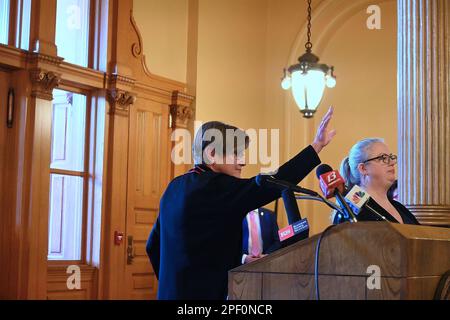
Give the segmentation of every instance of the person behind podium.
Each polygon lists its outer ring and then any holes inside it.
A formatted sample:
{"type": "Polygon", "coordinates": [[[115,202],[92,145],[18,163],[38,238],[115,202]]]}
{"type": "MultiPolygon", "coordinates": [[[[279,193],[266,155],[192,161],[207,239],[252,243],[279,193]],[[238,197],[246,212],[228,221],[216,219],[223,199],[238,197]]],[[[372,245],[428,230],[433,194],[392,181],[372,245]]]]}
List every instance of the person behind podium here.
{"type": "MultiPolygon", "coordinates": [[[[370,195],[369,206],[374,209],[385,218],[389,222],[409,224],[419,224],[414,215],[403,205],[399,202],[388,196],[388,191],[396,180],[395,173],[395,166],[397,162],[397,156],[391,153],[383,139],[377,138],[370,138],[359,141],[352,147],[348,156],[342,162],[340,172],[347,183],[348,190],[357,184],[370,195]]],[[[364,206],[357,216],[358,221],[381,221],[383,219],[364,206]]],[[[335,215],[333,221],[335,224],[340,223],[340,215],[335,215]]]]}
{"type": "Polygon", "coordinates": [[[247,214],[242,223],[243,233],[243,243],[242,247],[243,253],[241,262],[243,264],[255,261],[281,248],[278,232],[279,228],[278,227],[276,214],[271,210],[264,208],[260,208],[252,211],[247,214]]]}
{"type": "MultiPolygon", "coordinates": [[[[148,239],[146,249],[159,282],[157,295],[158,299],[207,299],[224,300],[227,296],[228,271],[241,265],[242,243],[242,222],[247,213],[271,202],[280,197],[281,193],[277,189],[259,187],[256,183],[255,177],[247,179],[239,178],[244,164],[244,152],[248,144],[248,138],[243,131],[233,126],[216,121],[203,124],[197,132],[193,146],[195,167],[187,173],[172,180],[161,198],[159,215],[148,239]],[[232,142],[233,148],[219,148],[211,135],[211,131],[219,132],[226,138],[226,129],[234,131],[236,135],[246,137],[232,142]]],[[[324,117],[311,144],[278,169],[275,178],[285,180],[296,185],[321,162],[318,155],[334,136],[336,131],[327,129],[333,113],[331,107],[324,117]]]]}

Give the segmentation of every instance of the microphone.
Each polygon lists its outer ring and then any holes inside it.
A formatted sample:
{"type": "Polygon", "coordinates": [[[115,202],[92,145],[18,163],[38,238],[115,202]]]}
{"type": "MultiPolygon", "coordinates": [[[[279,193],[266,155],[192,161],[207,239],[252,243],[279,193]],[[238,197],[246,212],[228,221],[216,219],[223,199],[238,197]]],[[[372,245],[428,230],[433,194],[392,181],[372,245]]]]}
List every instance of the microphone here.
{"type": "Polygon", "coordinates": [[[316,173],[318,180],[319,178],[320,187],[324,195],[328,199],[334,197],[336,188],[338,188],[338,190],[342,195],[345,191],[345,181],[337,170],[333,170],[330,166],[326,164],[322,164],[316,169],[316,173]]]}
{"type": "Polygon", "coordinates": [[[300,187],[291,183],[290,182],[278,179],[271,175],[258,174],[255,179],[258,186],[271,186],[275,188],[277,188],[281,190],[290,189],[295,192],[306,194],[313,196],[318,196],[320,195],[316,192],[312,190],[300,187]]]}
{"type": "Polygon", "coordinates": [[[344,193],[345,189],[345,181],[337,170],[333,170],[330,166],[326,164],[322,164],[316,169],[316,174],[319,180],[321,189],[323,191],[325,198],[330,198],[334,196],[342,208],[345,214],[350,217],[353,222],[358,222],[354,214],[354,213],[345,200],[342,194],[344,193]]]}
{"type": "Polygon", "coordinates": [[[285,247],[298,241],[308,238],[309,234],[309,226],[307,218],[302,219],[300,213],[296,199],[292,190],[286,189],[282,191],[283,202],[285,207],[289,225],[286,227],[278,230],[278,235],[281,243],[281,247],[285,247]]]}
{"type": "Polygon", "coordinates": [[[288,220],[289,226],[279,230],[278,233],[280,240],[281,246],[285,247],[298,241],[308,238],[309,234],[309,225],[307,219],[302,219],[300,213],[296,199],[294,195],[294,191],[308,194],[317,195],[317,193],[311,190],[302,188],[283,180],[279,180],[272,176],[259,174],[255,178],[257,186],[267,186],[279,189],[281,192],[288,220]]]}
{"type": "Polygon", "coordinates": [[[356,185],[354,185],[350,190],[345,197],[346,202],[348,202],[351,208],[358,214],[363,208],[367,208],[368,209],[382,219],[382,220],[387,221],[387,219],[368,204],[368,202],[371,198],[371,196],[365,191],[360,187],[356,185]]]}
{"type": "Polygon", "coordinates": [[[291,225],[300,220],[301,220],[300,210],[299,210],[297,202],[293,192],[289,189],[286,189],[282,191],[282,196],[287,215],[288,220],[288,224],[291,225]]]}

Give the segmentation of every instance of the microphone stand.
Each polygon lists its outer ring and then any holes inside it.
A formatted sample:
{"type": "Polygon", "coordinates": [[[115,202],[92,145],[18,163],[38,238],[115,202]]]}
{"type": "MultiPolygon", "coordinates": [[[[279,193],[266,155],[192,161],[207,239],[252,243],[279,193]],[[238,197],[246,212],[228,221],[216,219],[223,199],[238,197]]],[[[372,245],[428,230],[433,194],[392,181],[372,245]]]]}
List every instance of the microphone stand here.
{"type": "MultiPolygon", "coordinates": [[[[310,195],[304,196],[296,196],[296,199],[302,199],[318,201],[323,203],[330,207],[331,209],[335,210],[344,216],[346,215],[344,211],[344,210],[334,203],[328,200],[324,197],[322,195],[318,194],[317,196],[308,196],[310,195]]],[[[352,219],[348,220],[351,222],[357,222],[356,217],[353,215],[352,219]]]]}
{"type": "Polygon", "coordinates": [[[291,188],[287,188],[282,191],[282,196],[287,215],[289,225],[290,224],[291,225],[296,222],[302,219],[300,213],[297,202],[295,197],[294,192],[291,188]]]}
{"type": "Polygon", "coordinates": [[[323,197],[324,196],[320,196],[320,195],[316,197],[307,195],[308,196],[299,195],[295,197],[297,198],[295,199],[302,200],[311,200],[321,202],[325,204],[332,209],[342,214],[344,214],[342,210],[339,206],[323,197]]]}
{"type": "MultiPolygon", "coordinates": [[[[338,202],[344,210],[344,212],[347,212],[350,217],[350,221],[353,222],[357,222],[356,216],[354,214],[352,210],[347,203],[344,198],[338,190],[339,189],[335,189],[334,194],[338,202]]],[[[346,216],[347,216],[347,214],[343,215],[346,216]]]]}
{"type": "MultiPolygon", "coordinates": [[[[290,183],[286,181],[276,179],[275,177],[269,175],[263,181],[283,189],[282,194],[283,200],[287,211],[289,224],[291,224],[296,221],[301,220],[301,216],[296,201],[295,193],[300,193],[308,195],[309,197],[304,199],[309,199],[319,201],[324,203],[334,210],[346,216],[345,212],[348,211],[352,222],[357,222],[356,218],[351,210],[339,192],[335,192],[335,196],[338,201],[341,205],[340,207],[324,198],[321,194],[316,192],[290,183]]],[[[260,185],[257,178],[256,184],[260,185]]]]}

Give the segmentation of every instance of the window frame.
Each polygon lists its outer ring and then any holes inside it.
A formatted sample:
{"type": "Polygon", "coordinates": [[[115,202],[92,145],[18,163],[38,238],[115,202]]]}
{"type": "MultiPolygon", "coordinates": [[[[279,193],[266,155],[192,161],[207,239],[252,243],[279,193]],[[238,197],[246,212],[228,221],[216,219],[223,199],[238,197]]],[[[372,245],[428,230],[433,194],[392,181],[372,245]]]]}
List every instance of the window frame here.
{"type": "MultiPolygon", "coordinates": [[[[67,176],[83,177],[82,208],[81,246],[81,251],[80,260],[64,260],[48,259],[48,248],[47,251],[47,261],[49,265],[62,265],[83,264],[87,264],[87,240],[88,236],[93,236],[89,234],[88,225],[88,219],[90,215],[88,211],[89,191],[89,179],[92,177],[89,171],[91,158],[94,156],[91,153],[91,144],[95,142],[95,137],[91,137],[91,126],[92,114],[95,110],[92,107],[92,98],[93,96],[90,90],[81,89],[81,88],[75,86],[62,84],[56,89],[67,91],[76,94],[80,94],[86,97],[85,133],[84,146],[84,151],[83,171],[69,170],[55,169],[49,168],[49,175],[56,174],[67,176]]],[[[50,189],[49,190],[49,214],[50,212],[51,204],[50,189]]],[[[51,141],[53,141],[53,122],[52,125],[52,132],[51,141]]],[[[53,103],[52,105],[52,115],[53,113],[53,103]]],[[[90,244],[92,247],[92,240],[90,244]]],[[[51,146],[52,151],[53,146],[51,146]]]]}
{"type": "Polygon", "coordinates": [[[0,42],[0,45],[10,45],[12,30],[10,30],[15,28],[11,28],[12,23],[16,22],[15,21],[10,19],[14,18],[13,12],[14,10],[14,2],[17,0],[6,0],[8,1],[8,5],[7,9],[9,12],[5,15],[7,18],[7,31],[5,35],[6,35],[6,43],[0,42]]]}
{"type": "MultiPolygon", "coordinates": [[[[98,87],[82,82],[77,79],[67,80],[63,77],[60,84],[55,89],[68,91],[86,96],[86,113],[83,190],[81,250],[81,260],[48,260],[48,244],[46,250],[46,260],[49,267],[73,265],[90,266],[98,268],[103,260],[102,247],[104,240],[105,199],[106,199],[104,178],[107,170],[107,164],[106,160],[108,135],[105,129],[108,125],[108,109],[104,90],[98,87]]],[[[109,48],[111,3],[107,0],[90,0],[89,6],[88,57],[88,66],[86,67],[65,61],[61,63],[62,70],[75,70],[84,74],[87,71],[107,72],[109,55],[109,48]]],[[[47,196],[50,202],[50,188],[47,196]]],[[[50,169],[50,174],[55,171],[50,169]]],[[[49,231],[46,238],[49,239],[49,231]]]]}

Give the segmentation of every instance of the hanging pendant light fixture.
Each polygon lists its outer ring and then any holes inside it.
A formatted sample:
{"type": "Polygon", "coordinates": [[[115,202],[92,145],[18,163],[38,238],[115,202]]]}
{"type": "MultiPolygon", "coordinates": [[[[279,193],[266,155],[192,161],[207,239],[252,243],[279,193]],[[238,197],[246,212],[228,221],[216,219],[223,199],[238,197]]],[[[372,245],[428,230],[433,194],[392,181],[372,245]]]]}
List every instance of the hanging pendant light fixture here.
{"type": "Polygon", "coordinates": [[[336,84],[336,79],[333,73],[334,67],[319,63],[319,58],[312,53],[311,32],[311,0],[308,0],[308,10],[307,41],[305,45],[306,52],[298,58],[298,63],[289,67],[288,70],[284,69],[284,74],[281,85],[284,90],[292,89],[292,93],[295,101],[300,110],[303,114],[305,118],[311,118],[315,112],[322,99],[325,87],[333,88],[336,84]]]}

